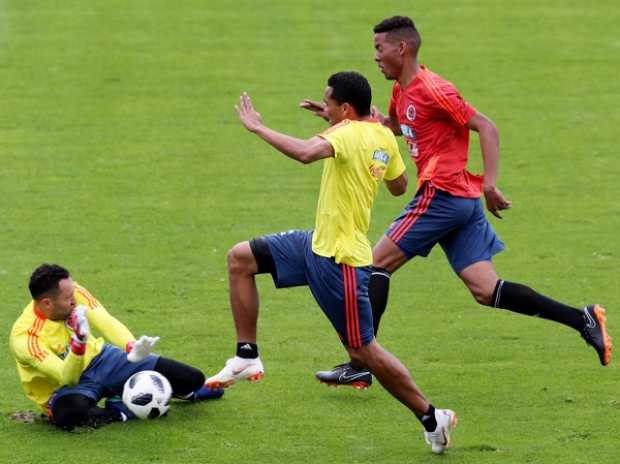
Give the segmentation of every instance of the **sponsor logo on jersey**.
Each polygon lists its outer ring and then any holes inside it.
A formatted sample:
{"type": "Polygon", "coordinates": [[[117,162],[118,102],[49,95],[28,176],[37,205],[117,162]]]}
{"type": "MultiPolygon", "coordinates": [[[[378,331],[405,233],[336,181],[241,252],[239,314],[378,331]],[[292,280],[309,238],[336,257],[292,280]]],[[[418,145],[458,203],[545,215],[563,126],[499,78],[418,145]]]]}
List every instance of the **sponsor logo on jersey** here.
{"type": "Polygon", "coordinates": [[[416,134],[414,130],[409,126],[405,124],[401,124],[400,126],[402,134],[406,137],[409,138],[414,139],[416,138],[416,134]]]}
{"type": "Polygon", "coordinates": [[[371,159],[379,161],[387,165],[389,162],[390,157],[389,156],[385,151],[381,150],[375,150],[371,159]]]}
{"type": "Polygon", "coordinates": [[[400,125],[401,130],[409,149],[410,155],[415,158],[419,155],[416,139],[417,139],[416,132],[409,126],[405,124],[400,125]]]}

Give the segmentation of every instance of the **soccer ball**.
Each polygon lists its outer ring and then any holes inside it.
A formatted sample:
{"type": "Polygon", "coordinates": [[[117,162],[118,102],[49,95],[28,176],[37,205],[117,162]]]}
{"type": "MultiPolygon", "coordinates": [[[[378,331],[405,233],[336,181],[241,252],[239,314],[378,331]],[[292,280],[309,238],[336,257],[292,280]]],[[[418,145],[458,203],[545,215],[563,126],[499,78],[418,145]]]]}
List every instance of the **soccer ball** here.
{"type": "Polygon", "coordinates": [[[169,405],[172,394],[172,389],[168,379],[156,371],[146,370],[133,374],[124,384],[122,399],[125,405],[140,419],[153,419],[166,414],[169,409],[169,405]]]}

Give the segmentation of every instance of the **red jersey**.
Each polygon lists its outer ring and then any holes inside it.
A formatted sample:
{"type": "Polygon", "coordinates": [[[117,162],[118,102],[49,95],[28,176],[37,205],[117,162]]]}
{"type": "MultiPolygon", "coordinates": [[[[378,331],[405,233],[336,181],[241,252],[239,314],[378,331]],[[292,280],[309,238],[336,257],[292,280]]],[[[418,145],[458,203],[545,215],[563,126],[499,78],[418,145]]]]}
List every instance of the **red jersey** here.
{"type": "Polygon", "coordinates": [[[418,188],[426,181],[431,181],[435,187],[456,196],[470,198],[477,198],[481,195],[483,176],[470,174],[466,169],[468,158],[469,130],[465,125],[476,113],[476,109],[463,99],[454,85],[422,65],[414,80],[403,91],[397,81],[394,85],[388,114],[397,119],[418,171],[418,188]]]}

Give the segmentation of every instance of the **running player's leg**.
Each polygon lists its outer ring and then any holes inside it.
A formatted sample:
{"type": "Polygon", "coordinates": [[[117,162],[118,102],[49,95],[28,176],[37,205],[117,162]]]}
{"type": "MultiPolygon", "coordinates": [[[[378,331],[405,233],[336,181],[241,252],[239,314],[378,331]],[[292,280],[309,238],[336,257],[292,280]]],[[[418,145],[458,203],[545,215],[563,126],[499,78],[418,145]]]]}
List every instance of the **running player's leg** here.
{"type": "Polygon", "coordinates": [[[596,350],[602,365],[606,365],[610,363],[612,350],[612,341],[607,332],[605,309],[597,304],[580,309],[564,304],[539,293],[525,285],[500,279],[496,274],[490,261],[483,261],[471,265],[462,271],[459,275],[474,297],[481,304],[497,308],[506,309],[521,314],[538,317],[556,322],[572,328],[580,333],[586,341],[596,350]]]}
{"type": "Polygon", "coordinates": [[[368,290],[373,316],[373,325],[375,336],[377,336],[380,321],[387,306],[391,275],[409,260],[405,254],[387,235],[383,235],[373,248],[373,266],[368,290]]]}
{"type": "Polygon", "coordinates": [[[441,453],[450,446],[450,430],[456,426],[457,420],[456,414],[452,410],[446,409],[436,409],[426,398],[413,379],[408,370],[399,359],[379,345],[375,339],[370,342],[358,348],[347,347],[350,356],[355,362],[368,368],[381,384],[387,390],[399,401],[413,412],[423,426],[425,431],[424,435],[427,443],[431,445],[433,453],[441,453]]]}
{"type": "Polygon", "coordinates": [[[229,386],[240,380],[260,381],[264,373],[264,369],[260,360],[256,340],[257,325],[259,306],[259,299],[256,285],[255,276],[259,271],[259,265],[248,240],[237,244],[228,252],[229,294],[229,299],[236,331],[236,353],[235,357],[228,359],[224,368],[206,381],[206,386],[211,389],[217,389],[229,386]]]}
{"type": "Polygon", "coordinates": [[[383,386],[397,399],[411,410],[416,416],[420,418],[426,414],[430,405],[422,392],[414,382],[408,370],[400,360],[379,345],[374,338],[372,341],[357,348],[347,346],[347,350],[353,360],[368,368],[376,377],[383,386]]]}
{"type": "MultiPolygon", "coordinates": [[[[373,248],[373,264],[368,289],[368,293],[372,309],[373,329],[375,336],[377,336],[379,325],[383,314],[387,306],[391,275],[410,259],[403,252],[388,236],[384,234],[373,248]]],[[[351,360],[349,362],[338,365],[330,370],[316,372],[316,377],[325,383],[333,385],[349,385],[358,388],[367,388],[372,382],[372,377],[366,368],[351,360]],[[346,380],[355,378],[363,380],[346,380]]]]}
{"type": "Polygon", "coordinates": [[[336,264],[333,259],[313,255],[307,257],[307,269],[309,286],[318,303],[336,330],[354,362],[370,370],[391,394],[413,412],[425,428],[425,436],[432,445],[434,453],[442,452],[449,444],[449,431],[456,421],[454,413],[448,410],[436,410],[426,399],[411,377],[406,367],[395,357],[384,349],[375,341],[372,324],[372,314],[367,292],[370,271],[369,267],[352,267],[345,264],[336,264]]]}
{"type": "MultiPolygon", "coordinates": [[[[373,249],[373,264],[369,283],[368,292],[372,310],[373,324],[373,330],[376,337],[380,322],[387,306],[391,274],[409,260],[402,251],[391,239],[384,234],[373,249]]],[[[316,372],[315,376],[321,381],[331,385],[348,385],[358,388],[366,388],[372,384],[372,377],[367,369],[350,359],[348,363],[340,364],[329,370],[316,372]],[[352,381],[346,379],[363,379],[352,381]]]]}
{"type": "Polygon", "coordinates": [[[470,221],[441,242],[453,268],[468,288],[478,303],[488,306],[505,309],[525,315],[539,317],[563,324],[576,330],[595,348],[603,365],[609,364],[611,356],[611,339],[607,333],[605,325],[605,310],[597,304],[581,309],[569,306],[549,298],[522,284],[501,280],[496,273],[491,261],[492,256],[503,249],[503,245],[484,216],[480,202],[478,203],[470,221]]]}
{"type": "Polygon", "coordinates": [[[373,312],[373,324],[376,337],[380,321],[387,306],[389,290],[390,275],[395,272],[414,256],[427,256],[431,249],[445,233],[453,227],[451,218],[447,218],[441,212],[442,198],[429,181],[422,186],[413,199],[405,208],[400,215],[389,227],[373,249],[373,272],[369,286],[369,295],[373,312]]]}
{"type": "Polygon", "coordinates": [[[303,263],[303,249],[310,233],[302,231],[290,231],[285,233],[271,235],[240,243],[234,246],[228,256],[230,291],[230,303],[234,318],[237,337],[236,357],[228,359],[225,367],[217,374],[207,379],[206,384],[209,388],[227,387],[240,380],[246,379],[256,383],[264,376],[264,369],[259,356],[256,336],[259,302],[255,279],[256,274],[271,273],[276,287],[281,288],[306,284],[303,263]]]}
{"type": "Polygon", "coordinates": [[[258,315],[259,299],[254,275],[258,272],[258,266],[248,240],[237,244],[228,252],[229,298],[234,320],[238,341],[255,344],[256,340],[256,330],[258,315]]]}
{"type": "MultiPolygon", "coordinates": [[[[373,249],[373,266],[368,289],[368,293],[372,309],[374,335],[377,336],[380,322],[387,306],[391,274],[415,256],[426,257],[440,238],[462,222],[461,218],[452,214],[451,210],[446,208],[446,203],[450,201],[450,196],[435,189],[431,183],[426,183],[418,192],[414,198],[405,208],[400,215],[389,227],[373,249]]],[[[324,383],[342,385],[351,385],[351,383],[340,381],[358,376],[365,376],[365,382],[370,384],[372,379],[367,370],[353,361],[349,361],[330,370],[320,371],[314,375],[324,383]]]]}

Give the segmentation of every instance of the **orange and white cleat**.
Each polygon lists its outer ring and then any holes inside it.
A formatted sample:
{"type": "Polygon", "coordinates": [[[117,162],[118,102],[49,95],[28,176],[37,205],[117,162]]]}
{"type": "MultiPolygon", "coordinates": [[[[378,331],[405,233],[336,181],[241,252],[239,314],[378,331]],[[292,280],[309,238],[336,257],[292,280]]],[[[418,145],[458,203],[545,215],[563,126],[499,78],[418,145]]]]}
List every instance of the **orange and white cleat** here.
{"type": "Polygon", "coordinates": [[[612,354],[612,340],[607,331],[606,326],[606,320],[605,309],[597,303],[586,307],[583,311],[584,315],[584,325],[581,333],[586,342],[595,349],[599,357],[601,363],[604,367],[610,363],[612,354]]]}
{"type": "Polygon", "coordinates": [[[247,380],[253,383],[259,382],[264,377],[264,369],[260,358],[251,358],[249,359],[236,356],[227,360],[224,368],[217,374],[207,379],[205,385],[211,389],[222,388],[226,388],[241,380],[247,380]]]}

